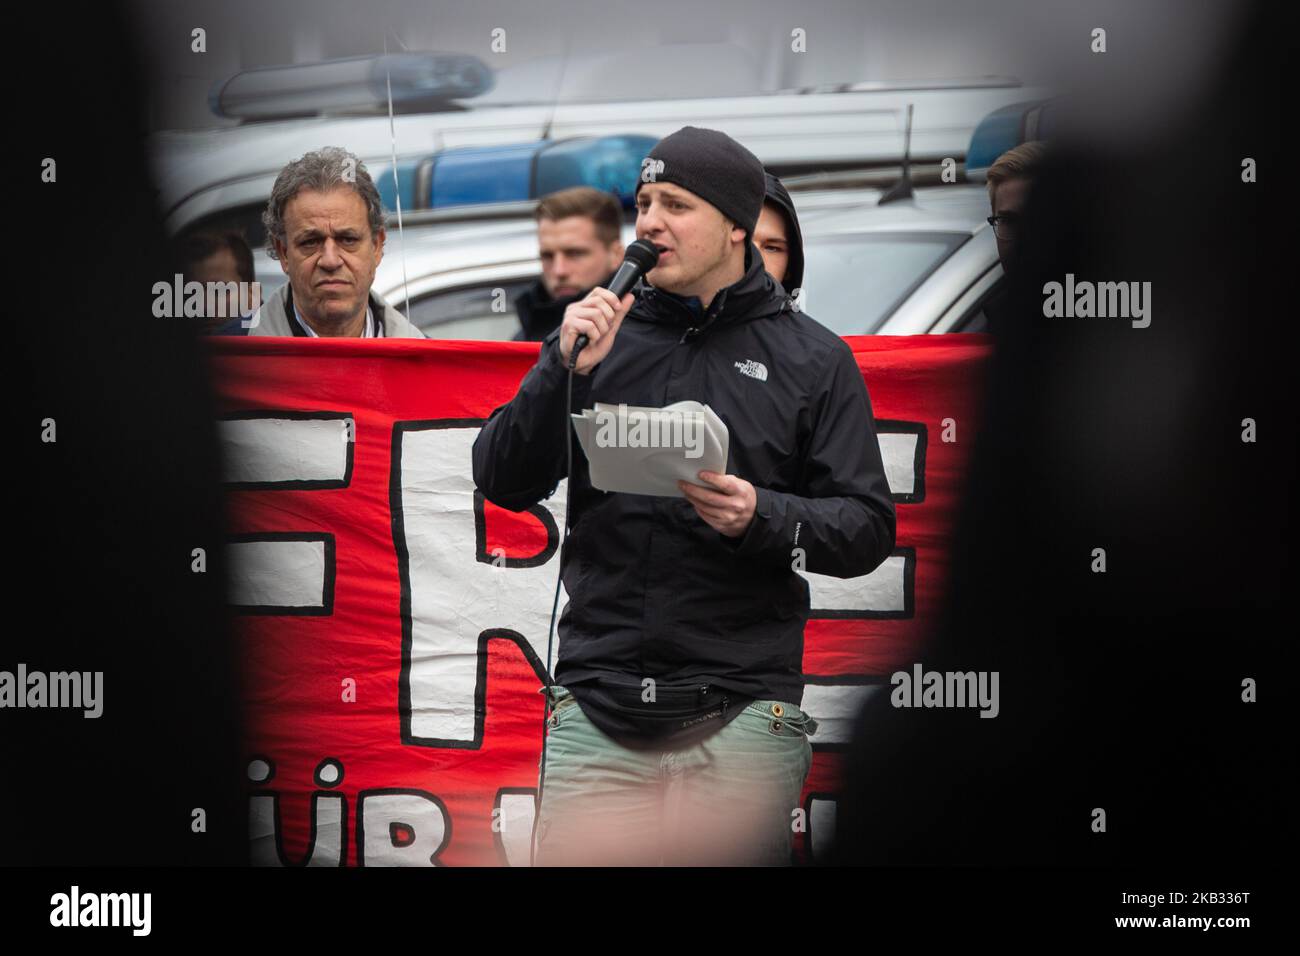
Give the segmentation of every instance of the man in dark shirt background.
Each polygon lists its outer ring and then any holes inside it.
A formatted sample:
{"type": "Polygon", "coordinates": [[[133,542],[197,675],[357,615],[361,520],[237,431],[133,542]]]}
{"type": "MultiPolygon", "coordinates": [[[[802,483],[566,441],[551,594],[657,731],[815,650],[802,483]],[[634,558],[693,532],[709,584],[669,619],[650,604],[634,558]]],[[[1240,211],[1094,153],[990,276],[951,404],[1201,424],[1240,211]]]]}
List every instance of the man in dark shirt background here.
{"type": "Polygon", "coordinates": [[[612,194],[589,187],[574,187],[549,194],[540,201],[536,210],[542,277],[515,302],[521,327],[514,337],[516,341],[541,341],[560,324],[566,307],[608,279],[621,262],[624,252],[621,240],[622,211],[618,201],[612,194]]]}
{"type": "MultiPolygon", "coordinates": [[[[992,215],[988,219],[993,228],[1003,272],[1009,277],[1015,272],[1023,251],[1020,241],[1022,221],[1034,181],[1044,161],[1046,144],[1039,141],[1030,141],[1019,145],[1001,154],[989,168],[987,174],[988,191],[992,215]]],[[[983,304],[980,314],[960,331],[968,332],[993,332],[1004,324],[1009,306],[1009,279],[1002,281],[983,304]]]]}
{"type": "Polygon", "coordinates": [[[210,334],[234,319],[247,317],[240,311],[238,286],[241,282],[251,286],[255,279],[253,256],[249,245],[238,232],[196,233],[187,236],[178,242],[176,252],[178,262],[186,282],[221,283],[225,288],[214,289],[205,298],[205,315],[201,321],[202,331],[210,334]],[[224,303],[217,300],[217,296],[224,296],[224,303]]]}

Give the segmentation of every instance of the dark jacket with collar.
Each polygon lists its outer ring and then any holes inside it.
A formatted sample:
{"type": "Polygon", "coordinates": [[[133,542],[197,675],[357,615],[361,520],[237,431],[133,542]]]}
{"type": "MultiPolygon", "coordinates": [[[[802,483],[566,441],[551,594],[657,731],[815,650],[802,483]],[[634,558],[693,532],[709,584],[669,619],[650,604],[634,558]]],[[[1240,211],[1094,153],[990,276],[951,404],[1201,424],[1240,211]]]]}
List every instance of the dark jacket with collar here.
{"type": "MultiPolygon", "coordinates": [[[[743,278],[716,295],[706,315],[697,303],[641,284],[609,354],[589,375],[573,375],[573,412],[599,401],[656,407],[691,398],[711,406],[730,431],[728,471],[755,485],[758,507],[743,537],[725,537],[703,521],[685,498],[606,493],[591,487],[586,457],[575,439],[571,534],[563,555],[562,577],[570,599],[559,621],[560,649],[553,676],[562,685],[594,679],[712,684],[750,697],[802,703],[803,630],[810,610],[808,582],[793,569],[796,547],[803,549],[805,570],[840,577],[866,575],[892,553],[896,516],[884,473],[867,390],[850,348],[841,338],[793,307],[750,243],[743,278]]],[[[566,474],[566,372],[558,351],[558,327],[543,343],[540,355],[511,402],[494,410],[473,445],[473,479],[487,499],[516,512],[549,497],[566,474]]]]}
{"type": "MultiPolygon", "coordinates": [[[[577,295],[553,298],[547,290],[543,281],[539,279],[517,299],[515,305],[521,327],[514,337],[514,341],[544,341],[549,334],[559,328],[568,305],[585,297],[592,291],[588,288],[577,295]]],[[[612,271],[599,285],[606,288],[613,277],[612,271]]]]}
{"type": "Polygon", "coordinates": [[[553,298],[546,289],[544,284],[540,279],[516,300],[515,306],[521,327],[514,337],[514,341],[544,341],[547,335],[559,327],[562,321],[564,312],[568,305],[586,296],[587,291],[578,296],[553,298]]]}

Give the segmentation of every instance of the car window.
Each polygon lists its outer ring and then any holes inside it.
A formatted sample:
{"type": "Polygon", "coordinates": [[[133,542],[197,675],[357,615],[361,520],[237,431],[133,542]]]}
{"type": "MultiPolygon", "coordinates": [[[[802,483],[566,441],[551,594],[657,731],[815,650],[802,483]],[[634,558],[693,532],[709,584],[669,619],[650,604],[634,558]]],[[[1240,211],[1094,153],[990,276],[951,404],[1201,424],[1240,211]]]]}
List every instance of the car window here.
{"type": "Polygon", "coordinates": [[[261,218],[266,206],[265,201],[254,204],[247,204],[208,215],[186,226],[177,238],[181,238],[198,233],[217,233],[234,232],[240,234],[253,250],[259,249],[266,243],[267,235],[261,218]]]}
{"type": "MultiPolygon", "coordinates": [[[[439,291],[411,300],[410,321],[430,338],[509,341],[520,328],[514,302],[537,280],[529,278],[439,291]]],[[[405,314],[405,306],[395,305],[405,314]]]]}
{"type": "Polygon", "coordinates": [[[882,232],[819,237],[808,240],[805,245],[804,308],[814,319],[840,335],[870,334],[876,331],[917,286],[970,236],[963,233],[907,233],[882,232]]]}
{"type": "Polygon", "coordinates": [[[982,297],[978,304],[954,324],[950,332],[991,333],[990,312],[998,309],[999,305],[1005,308],[1003,301],[1005,287],[1005,276],[999,278],[982,297]]]}
{"type": "Polygon", "coordinates": [[[988,332],[988,318],[982,308],[976,310],[951,330],[955,332],[978,333],[984,333],[988,332]]]}

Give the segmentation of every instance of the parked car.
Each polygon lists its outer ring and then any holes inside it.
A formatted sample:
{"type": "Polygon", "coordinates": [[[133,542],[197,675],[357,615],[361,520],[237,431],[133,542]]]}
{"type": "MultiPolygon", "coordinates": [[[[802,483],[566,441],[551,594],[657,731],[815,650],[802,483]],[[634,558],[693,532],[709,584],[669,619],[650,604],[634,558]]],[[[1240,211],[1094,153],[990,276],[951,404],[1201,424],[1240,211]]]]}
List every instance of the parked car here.
{"type": "Polygon", "coordinates": [[[810,315],[840,335],[881,334],[891,335],[987,331],[982,305],[997,291],[1003,276],[992,231],[986,220],[990,210],[984,185],[956,184],[916,188],[912,199],[881,205],[858,206],[815,221],[805,232],[805,308],[810,315]]]}
{"type": "MultiPolygon", "coordinates": [[[[988,217],[987,195],[983,186],[962,183],[916,188],[913,199],[878,206],[880,190],[792,192],[805,240],[804,308],[815,319],[841,335],[982,331],[981,305],[994,291],[1002,276],[988,217]]],[[[477,222],[407,227],[401,236],[392,230],[373,287],[430,337],[509,341],[519,329],[513,302],[540,276],[535,223],[530,217],[500,222],[477,222]]],[[[625,245],[635,238],[634,224],[627,223],[621,234],[625,245]]],[[[259,263],[259,275],[267,268],[280,269],[267,257],[259,263]]]]}

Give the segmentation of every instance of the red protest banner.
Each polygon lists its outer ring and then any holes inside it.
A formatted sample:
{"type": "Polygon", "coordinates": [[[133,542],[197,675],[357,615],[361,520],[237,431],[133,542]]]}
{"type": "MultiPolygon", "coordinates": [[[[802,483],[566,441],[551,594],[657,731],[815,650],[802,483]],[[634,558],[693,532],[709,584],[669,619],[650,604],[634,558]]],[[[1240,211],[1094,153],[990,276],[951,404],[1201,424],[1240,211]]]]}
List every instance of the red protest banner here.
{"type": "MultiPolygon", "coordinates": [[[[479,428],[495,406],[509,401],[538,354],[536,343],[264,339],[214,339],[213,354],[232,527],[228,553],[245,670],[249,808],[254,863],[269,865],[527,865],[543,724],[542,678],[566,486],[531,510],[514,514],[487,503],[472,485],[470,450],[479,428]]],[[[913,662],[942,596],[962,479],[978,428],[980,388],[992,341],[983,335],[848,338],[868,386],[899,522],[895,553],[871,575],[846,581],[808,573],[813,610],[805,634],[803,707],[819,721],[796,846],[803,860],[815,858],[834,818],[839,761],[856,712],[869,693],[888,692],[888,674],[913,662]]]]}

